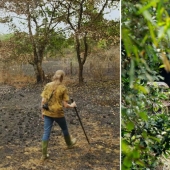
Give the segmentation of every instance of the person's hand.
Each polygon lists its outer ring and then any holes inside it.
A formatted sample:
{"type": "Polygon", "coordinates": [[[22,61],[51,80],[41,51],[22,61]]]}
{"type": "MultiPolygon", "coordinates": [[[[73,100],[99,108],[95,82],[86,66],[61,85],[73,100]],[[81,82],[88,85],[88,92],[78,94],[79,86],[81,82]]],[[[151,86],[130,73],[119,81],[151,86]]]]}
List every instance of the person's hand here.
{"type": "Polygon", "coordinates": [[[44,115],[42,113],[42,120],[44,120],[44,115]]]}
{"type": "Polygon", "coordinates": [[[71,102],[71,107],[77,107],[76,102],[75,104],[75,100],[72,104],[71,102]]]}

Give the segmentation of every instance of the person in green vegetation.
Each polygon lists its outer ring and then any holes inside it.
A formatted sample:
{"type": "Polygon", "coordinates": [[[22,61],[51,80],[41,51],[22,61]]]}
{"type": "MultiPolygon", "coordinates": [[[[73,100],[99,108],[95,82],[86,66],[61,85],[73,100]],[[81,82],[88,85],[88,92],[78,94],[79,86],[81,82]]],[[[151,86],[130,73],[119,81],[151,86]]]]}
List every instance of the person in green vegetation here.
{"type": "Polygon", "coordinates": [[[61,129],[64,136],[65,141],[68,147],[68,148],[72,148],[76,143],[76,139],[74,138],[72,139],[69,133],[65,117],[64,115],[63,106],[66,108],[72,108],[76,107],[76,103],[74,102],[70,104],[68,104],[69,99],[68,92],[67,88],[62,84],[63,79],[65,74],[64,71],[61,70],[57,70],[52,79],[52,82],[46,84],[41,94],[42,100],[41,104],[42,112],[42,117],[44,120],[44,131],[42,139],[42,155],[41,160],[44,160],[48,158],[49,156],[47,153],[48,142],[50,137],[50,134],[53,124],[54,121],[57,122],[61,129]],[[48,101],[48,108],[43,108],[45,103],[47,103],[48,101]]]}

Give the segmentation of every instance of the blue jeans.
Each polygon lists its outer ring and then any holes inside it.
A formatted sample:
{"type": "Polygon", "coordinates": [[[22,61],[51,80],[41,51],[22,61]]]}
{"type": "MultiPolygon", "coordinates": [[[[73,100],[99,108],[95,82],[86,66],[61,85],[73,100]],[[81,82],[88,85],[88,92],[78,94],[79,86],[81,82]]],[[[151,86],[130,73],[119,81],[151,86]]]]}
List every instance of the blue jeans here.
{"type": "Polygon", "coordinates": [[[56,118],[45,116],[44,117],[44,131],[43,135],[42,140],[45,141],[49,140],[50,135],[54,120],[56,122],[57,122],[60,127],[62,131],[64,136],[69,136],[69,134],[66,121],[65,118],[65,117],[60,118],[56,118]]]}

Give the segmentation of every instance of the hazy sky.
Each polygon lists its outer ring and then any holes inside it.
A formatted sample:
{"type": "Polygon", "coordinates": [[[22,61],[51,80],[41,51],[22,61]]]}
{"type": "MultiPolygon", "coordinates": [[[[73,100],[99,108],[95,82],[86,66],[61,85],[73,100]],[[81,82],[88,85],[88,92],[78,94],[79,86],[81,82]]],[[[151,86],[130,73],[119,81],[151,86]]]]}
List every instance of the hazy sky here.
{"type": "MultiPolygon", "coordinates": [[[[112,20],[110,19],[116,20],[120,20],[120,11],[117,7],[117,9],[108,11],[108,14],[105,14],[105,18],[109,19],[112,20]]],[[[0,34],[7,34],[12,32],[13,31],[9,29],[9,27],[5,24],[1,24],[0,22],[0,34]]],[[[17,24],[17,22],[19,21],[15,20],[15,24],[17,24]]],[[[24,28],[22,28],[20,29],[24,31],[24,28]]],[[[0,15],[2,15],[1,13],[0,15]]]]}

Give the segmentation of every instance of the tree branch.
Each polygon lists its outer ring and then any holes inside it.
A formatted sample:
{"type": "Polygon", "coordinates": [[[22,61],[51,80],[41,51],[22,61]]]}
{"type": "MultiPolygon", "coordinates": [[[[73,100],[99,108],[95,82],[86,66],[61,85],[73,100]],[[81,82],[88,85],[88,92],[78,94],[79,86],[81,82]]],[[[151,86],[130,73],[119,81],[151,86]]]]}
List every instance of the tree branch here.
{"type": "Polygon", "coordinates": [[[32,31],[31,26],[31,15],[29,9],[30,11],[29,4],[28,2],[27,4],[27,11],[28,19],[27,17],[28,22],[28,26],[29,30],[30,40],[31,40],[34,52],[34,60],[37,61],[36,57],[35,59],[36,53],[36,45],[34,40],[32,31]]]}
{"type": "Polygon", "coordinates": [[[76,33],[76,30],[70,20],[70,17],[69,19],[71,12],[70,14],[71,3],[71,1],[68,5],[67,10],[67,21],[70,25],[70,26],[76,33]]]}
{"type": "Polygon", "coordinates": [[[87,56],[88,50],[87,37],[87,33],[86,31],[83,39],[84,43],[84,48],[85,48],[84,52],[84,56],[82,62],[83,66],[85,64],[87,56]]]}
{"type": "Polygon", "coordinates": [[[80,4],[80,9],[78,23],[78,31],[80,29],[81,25],[82,18],[83,10],[83,4],[85,1],[86,0],[82,0],[80,4]]]}
{"type": "Polygon", "coordinates": [[[106,0],[103,6],[102,7],[102,8],[93,20],[94,21],[98,19],[102,14],[105,8],[108,4],[108,1],[110,0],[106,0]]]}

